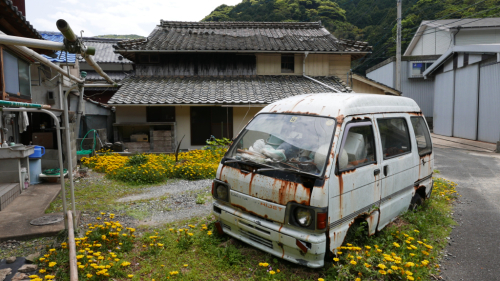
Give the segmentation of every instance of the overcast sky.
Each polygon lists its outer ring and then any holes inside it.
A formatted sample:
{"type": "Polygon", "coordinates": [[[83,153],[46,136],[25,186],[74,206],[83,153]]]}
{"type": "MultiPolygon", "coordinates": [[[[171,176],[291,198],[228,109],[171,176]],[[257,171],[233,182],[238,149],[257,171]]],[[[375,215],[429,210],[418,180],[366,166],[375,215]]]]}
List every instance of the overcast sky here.
{"type": "Polygon", "coordinates": [[[85,37],[108,34],[134,34],[147,36],[162,19],[180,21],[199,21],[221,4],[234,5],[239,3],[243,0],[42,0],[26,0],[26,18],[38,31],[58,31],[55,24],[58,19],[65,19],[77,35],[83,28],[85,37]]]}

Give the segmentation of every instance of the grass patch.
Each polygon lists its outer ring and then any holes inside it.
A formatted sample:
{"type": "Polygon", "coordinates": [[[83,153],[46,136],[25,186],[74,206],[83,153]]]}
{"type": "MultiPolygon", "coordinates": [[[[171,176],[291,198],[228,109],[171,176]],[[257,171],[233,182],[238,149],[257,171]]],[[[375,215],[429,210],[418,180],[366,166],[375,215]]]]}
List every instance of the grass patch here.
{"type": "MultiPolygon", "coordinates": [[[[113,250],[120,260],[130,262],[125,268],[115,264],[108,269],[109,277],[96,274],[101,269],[90,264],[101,266],[99,260],[82,262],[80,280],[109,280],[112,276],[119,280],[164,280],[168,279],[177,280],[358,280],[430,280],[432,275],[438,275],[440,254],[455,223],[451,216],[453,200],[457,197],[454,184],[442,179],[435,179],[433,195],[415,212],[406,212],[382,231],[371,237],[354,236],[341,247],[337,256],[322,269],[312,269],[296,265],[270,255],[226,236],[221,237],[217,235],[212,216],[196,218],[159,227],[142,227],[137,229],[135,240],[130,240],[130,250],[117,253],[113,250]],[[93,277],[86,278],[88,273],[93,277]]],[[[93,251],[101,251],[96,244],[103,244],[101,236],[117,230],[108,230],[105,224],[91,226],[82,241],[88,245],[94,245],[93,251]]],[[[66,253],[64,248],[55,250],[64,254],[48,258],[67,270],[67,262],[62,258],[66,253]]],[[[110,261],[105,259],[102,263],[108,265],[110,261]]],[[[88,251],[82,255],[88,256],[88,251]]]]}

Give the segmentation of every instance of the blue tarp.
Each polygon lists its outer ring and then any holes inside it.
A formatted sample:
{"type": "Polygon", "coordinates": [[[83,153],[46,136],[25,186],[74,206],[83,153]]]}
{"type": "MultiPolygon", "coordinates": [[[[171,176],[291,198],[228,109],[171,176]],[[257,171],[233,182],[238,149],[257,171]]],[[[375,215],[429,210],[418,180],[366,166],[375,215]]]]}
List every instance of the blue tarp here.
{"type": "MultiPolygon", "coordinates": [[[[70,53],[66,54],[66,52],[62,51],[58,51],[56,52],[57,56],[56,58],[52,58],[48,56],[44,55],[43,56],[48,59],[52,62],[67,63],[75,63],[76,61],[76,54],[72,54],[70,53]],[[66,59],[66,55],[67,57],[67,62],[66,59]]],[[[61,33],[57,32],[47,32],[39,31],[39,32],[45,40],[49,40],[55,42],[63,42],[64,37],[61,33]]]]}

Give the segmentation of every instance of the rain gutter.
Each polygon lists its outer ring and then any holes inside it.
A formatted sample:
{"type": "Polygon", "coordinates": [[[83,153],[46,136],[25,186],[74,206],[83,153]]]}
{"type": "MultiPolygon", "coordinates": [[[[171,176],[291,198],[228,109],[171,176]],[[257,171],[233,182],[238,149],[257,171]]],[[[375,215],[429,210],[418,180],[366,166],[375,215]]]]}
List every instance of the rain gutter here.
{"type": "Polygon", "coordinates": [[[283,53],[306,54],[304,53],[313,54],[369,54],[373,52],[350,52],[328,51],[283,51],[277,50],[273,51],[251,50],[242,50],[244,51],[238,50],[133,50],[115,49],[114,52],[117,53],[216,53],[220,52],[227,53],[283,53]]]}

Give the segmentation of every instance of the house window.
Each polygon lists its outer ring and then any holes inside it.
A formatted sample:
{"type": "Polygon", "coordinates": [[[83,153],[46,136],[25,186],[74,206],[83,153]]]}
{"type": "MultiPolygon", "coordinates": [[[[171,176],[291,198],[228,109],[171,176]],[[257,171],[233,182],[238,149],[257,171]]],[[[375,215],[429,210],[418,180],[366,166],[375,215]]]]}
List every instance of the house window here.
{"type": "Polygon", "coordinates": [[[281,73],[294,73],[294,55],[292,54],[290,55],[286,54],[282,54],[281,57],[281,73]]]}
{"type": "Polygon", "coordinates": [[[3,53],[3,64],[5,84],[5,90],[8,94],[21,97],[27,99],[31,99],[30,71],[30,67],[28,63],[20,59],[15,56],[4,50],[3,53]]]}
{"type": "Polygon", "coordinates": [[[432,62],[411,62],[410,78],[411,77],[423,77],[423,74],[427,68],[428,68],[434,63],[432,62]]]}
{"type": "Polygon", "coordinates": [[[227,107],[210,107],[200,106],[198,107],[191,107],[191,145],[206,145],[206,140],[213,136],[216,138],[227,138],[232,139],[233,135],[233,108],[227,107]]]}
{"type": "Polygon", "coordinates": [[[149,106],[151,107],[146,107],[146,121],[149,122],[175,122],[175,107],[171,106],[149,106]]]}

